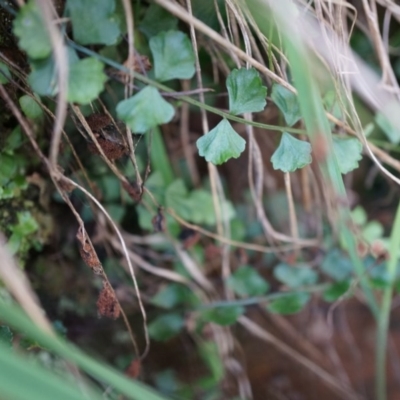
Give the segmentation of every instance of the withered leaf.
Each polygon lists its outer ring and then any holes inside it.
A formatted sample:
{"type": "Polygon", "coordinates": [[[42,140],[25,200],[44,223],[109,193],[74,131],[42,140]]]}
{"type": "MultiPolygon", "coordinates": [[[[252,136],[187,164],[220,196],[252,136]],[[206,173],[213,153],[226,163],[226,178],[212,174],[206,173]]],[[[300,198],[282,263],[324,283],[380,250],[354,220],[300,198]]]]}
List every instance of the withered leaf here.
{"type": "Polygon", "coordinates": [[[100,315],[108,317],[113,319],[117,319],[120,314],[120,309],[119,304],[113,289],[107,281],[103,279],[103,288],[98,298],[97,303],[97,308],[100,315]]]}
{"type": "Polygon", "coordinates": [[[103,270],[102,265],[99,259],[91,241],[89,237],[83,227],[79,227],[78,231],[76,236],[79,242],[79,248],[80,254],[84,262],[92,269],[95,274],[101,274],[103,270]]]}

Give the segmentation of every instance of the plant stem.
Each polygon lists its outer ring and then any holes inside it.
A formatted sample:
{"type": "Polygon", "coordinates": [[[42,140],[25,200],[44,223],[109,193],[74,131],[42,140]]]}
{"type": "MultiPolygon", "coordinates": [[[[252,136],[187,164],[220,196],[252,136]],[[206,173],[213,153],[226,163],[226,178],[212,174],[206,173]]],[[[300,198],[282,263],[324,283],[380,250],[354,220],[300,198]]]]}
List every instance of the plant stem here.
{"type": "MultiPolygon", "coordinates": [[[[307,132],[303,129],[299,129],[266,124],[247,120],[203,103],[188,96],[182,96],[177,92],[177,97],[181,100],[227,119],[237,122],[268,130],[298,134],[306,134],[307,132]]],[[[85,54],[96,58],[108,65],[112,67],[128,74],[132,74],[134,78],[144,83],[152,86],[160,90],[170,93],[174,93],[174,90],[145,76],[131,70],[112,60],[100,55],[95,52],[77,44],[69,39],[68,44],[73,48],[85,54]]]]}
{"type": "Polygon", "coordinates": [[[376,396],[377,400],[386,400],[387,396],[386,389],[386,364],[387,342],[390,317],[390,313],[393,288],[393,284],[396,277],[397,268],[397,264],[399,256],[400,240],[400,202],[397,209],[394,225],[392,229],[389,252],[390,258],[387,267],[389,282],[388,286],[384,290],[377,325],[376,350],[376,396]]]}
{"type": "Polygon", "coordinates": [[[221,308],[225,307],[240,306],[248,306],[259,305],[264,304],[276,299],[288,296],[288,295],[302,293],[306,292],[309,293],[319,293],[329,288],[330,284],[328,283],[323,283],[310,286],[299,287],[289,291],[281,291],[257,297],[253,297],[242,299],[223,301],[215,301],[207,304],[203,304],[198,307],[200,309],[221,308]]]}

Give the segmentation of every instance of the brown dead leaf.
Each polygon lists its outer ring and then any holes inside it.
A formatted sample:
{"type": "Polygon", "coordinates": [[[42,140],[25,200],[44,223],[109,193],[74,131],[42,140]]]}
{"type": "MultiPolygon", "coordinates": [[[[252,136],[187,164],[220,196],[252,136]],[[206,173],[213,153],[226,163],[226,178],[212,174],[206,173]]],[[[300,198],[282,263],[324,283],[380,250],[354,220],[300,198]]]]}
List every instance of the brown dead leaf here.
{"type": "Polygon", "coordinates": [[[76,236],[79,242],[79,248],[80,254],[85,263],[92,269],[95,274],[101,274],[103,270],[102,265],[99,259],[91,241],[84,228],[80,227],[76,236]]]}
{"type": "Polygon", "coordinates": [[[113,289],[107,281],[103,280],[103,288],[98,298],[97,303],[97,308],[100,315],[108,317],[116,320],[119,316],[121,311],[115,293],[113,289]]]}

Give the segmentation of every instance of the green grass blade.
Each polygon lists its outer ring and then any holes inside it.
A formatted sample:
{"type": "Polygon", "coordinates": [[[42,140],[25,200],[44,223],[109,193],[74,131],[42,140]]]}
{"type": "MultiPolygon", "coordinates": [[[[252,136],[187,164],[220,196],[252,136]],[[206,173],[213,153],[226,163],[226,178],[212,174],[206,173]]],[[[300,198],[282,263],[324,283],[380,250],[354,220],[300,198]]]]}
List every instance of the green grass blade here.
{"type": "MultiPolygon", "coordinates": [[[[315,76],[317,76],[313,70],[317,61],[311,54],[299,35],[294,34],[291,29],[286,29],[288,24],[299,26],[294,22],[296,18],[292,12],[292,4],[288,3],[285,9],[286,21],[280,20],[280,15],[275,15],[278,28],[282,37],[286,53],[297,92],[302,116],[311,142],[316,154],[321,153],[318,147],[322,142],[327,151],[320,163],[321,170],[328,187],[332,187],[338,203],[343,199],[347,198],[343,179],[334,154],[332,136],[328,120],[326,116],[318,86],[315,76]]],[[[377,303],[367,278],[364,273],[364,267],[358,255],[356,239],[349,228],[350,218],[350,211],[348,206],[338,206],[339,217],[338,226],[342,241],[345,243],[368,304],[374,316],[378,318],[379,312],[377,303]]],[[[264,34],[268,35],[268,26],[273,23],[269,16],[274,9],[269,9],[265,1],[259,0],[250,0],[246,3],[253,17],[264,34]]],[[[279,6],[285,7],[283,1],[279,6]]]]}
{"type": "Polygon", "coordinates": [[[396,278],[398,259],[399,261],[400,237],[400,202],[397,209],[397,210],[394,224],[392,230],[390,241],[389,253],[390,257],[387,267],[388,276],[390,284],[384,289],[379,316],[378,323],[376,349],[376,398],[379,400],[384,400],[387,398],[386,389],[386,363],[387,343],[391,304],[392,303],[393,285],[396,278]]]}
{"type": "Polygon", "coordinates": [[[159,395],[152,389],[145,386],[144,384],[130,380],[120,372],[88,356],[71,344],[60,338],[50,336],[38,328],[33,323],[16,305],[0,302],[0,321],[13,327],[18,331],[23,332],[46,348],[63,358],[75,364],[94,378],[112,387],[123,394],[129,399],[138,400],[166,400],[166,398],[159,395]]]}
{"type": "Polygon", "coordinates": [[[102,400],[103,398],[101,394],[85,387],[84,390],[77,385],[72,385],[53,372],[45,368],[38,363],[33,361],[0,343],[0,380],[1,396],[5,396],[4,398],[19,400],[52,400],[56,399],[71,400],[85,400],[89,398],[92,400],[102,400]]]}

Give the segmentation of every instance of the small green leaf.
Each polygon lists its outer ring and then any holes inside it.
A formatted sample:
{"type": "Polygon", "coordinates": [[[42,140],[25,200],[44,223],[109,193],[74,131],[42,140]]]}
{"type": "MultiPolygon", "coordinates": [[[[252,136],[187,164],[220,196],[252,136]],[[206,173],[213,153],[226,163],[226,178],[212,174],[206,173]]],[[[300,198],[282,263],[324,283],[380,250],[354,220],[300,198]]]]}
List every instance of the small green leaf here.
{"type": "MultiPolygon", "coordinates": [[[[0,178],[4,179],[5,183],[10,180],[13,179],[18,170],[18,165],[15,161],[13,156],[8,154],[2,153],[0,153],[0,178]]],[[[2,184],[1,181],[0,184],[2,184]]]]}
{"type": "Polygon", "coordinates": [[[19,250],[23,241],[23,237],[20,235],[16,233],[12,233],[11,237],[10,235],[8,242],[7,243],[8,252],[9,251],[11,255],[15,255],[19,250]]]}
{"type": "Polygon", "coordinates": [[[34,100],[31,96],[25,95],[24,95],[19,98],[19,103],[21,107],[22,110],[27,117],[31,119],[38,119],[42,117],[43,115],[43,111],[41,107],[39,106],[38,102],[34,100]]]}
{"type": "Polygon", "coordinates": [[[126,209],[123,205],[119,204],[108,204],[106,207],[107,212],[108,212],[113,220],[119,223],[121,223],[123,217],[124,217],[126,209]]]}
{"type": "Polygon", "coordinates": [[[375,119],[376,124],[380,127],[391,143],[395,144],[399,144],[400,142],[400,131],[398,127],[399,126],[394,126],[388,119],[386,116],[379,112],[376,116],[375,119]]]}
{"type": "Polygon", "coordinates": [[[138,215],[138,219],[139,225],[142,229],[150,231],[154,230],[153,224],[152,222],[154,215],[147,210],[143,205],[139,204],[136,209],[138,215]]]}
{"type": "Polygon", "coordinates": [[[244,151],[246,143],[244,139],[235,131],[227,120],[223,119],[215,128],[197,140],[196,144],[198,148],[200,156],[205,157],[206,161],[210,162],[216,165],[222,164],[231,158],[238,158],[240,154],[244,151]]]}
{"type": "MultiPolygon", "coordinates": [[[[164,198],[166,187],[166,183],[163,175],[161,171],[155,170],[153,173],[152,172],[146,182],[146,186],[152,194],[158,203],[164,203],[164,198]]],[[[144,197],[148,196],[145,192],[144,197]]],[[[149,202],[151,200],[150,196],[149,198],[149,202]]]]}
{"type": "Polygon", "coordinates": [[[279,263],[274,269],[273,273],[275,278],[282,283],[291,288],[297,288],[303,286],[312,285],[316,283],[318,279],[318,274],[313,270],[309,267],[305,265],[301,265],[291,266],[284,263],[279,263]]]}
{"type": "Polygon", "coordinates": [[[270,302],[267,306],[268,310],[273,313],[286,315],[293,314],[297,313],[302,310],[310,299],[310,294],[306,292],[300,292],[296,293],[291,293],[274,300],[270,302]]]}
{"type": "Polygon", "coordinates": [[[13,334],[9,327],[5,325],[0,325],[0,342],[2,342],[7,345],[7,346],[12,347],[13,334]]]}
{"type": "Polygon", "coordinates": [[[147,37],[149,39],[163,31],[176,30],[178,24],[178,20],[170,13],[163,8],[152,2],[147,9],[144,16],[143,20],[139,23],[139,30],[144,33],[147,37]]]}
{"type": "Polygon", "coordinates": [[[7,136],[4,147],[3,146],[2,151],[12,151],[18,149],[23,143],[25,138],[23,134],[22,133],[21,128],[19,125],[7,136]]]}
{"type": "Polygon", "coordinates": [[[7,65],[2,62],[0,62],[0,84],[4,84],[8,83],[11,78],[11,74],[7,65]]]}
{"type": "Polygon", "coordinates": [[[191,220],[193,208],[189,200],[189,194],[187,189],[184,184],[183,180],[179,179],[170,184],[165,192],[165,202],[167,207],[173,209],[176,213],[184,219],[191,220]]]}
{"type": "Polygon", "coordinates": [[[207,309],[202,312],[202,316],[206,321],[211,322],[224,326],[228,326],[234,324],[237,320],[245,311],[244,307],[240,306],[225,306],[223,307],[219,307],[207,309]]]}
{"type": "Polygon", "coordinates": [[[18,224],[12,227],[11,228],[12,232],[17,235],[24,237],[38,230],[39,228],[38,224],[32,215],[29,211],[24,211],[22,212],[18,212],[17,216],[18,218],[18,224]]]}
{"type": "Polygon", "coordinates": [[[119,18],[115,13],[115,0],[68,0],[66,6],[71,18],[74,40],[84,45],[91,44],[99,44],[112,45],[116,43],[121,33],[119,25],[119,18]]]}
{"type": "Polygon", "coordinates": [[[353,268],[351,260],[343,253],[337,249],[333,249],[327,254],[322,263],[321,268],[326,274],[337,281],[342,281],[348,278],[352,274],[353,268]]]}
{"type": "Polygon", "coordinates": [[[182,302],[182,298],[180,290],[181,285],[171,284],[163,288],[151,299],[151,303],[156,306],[163,308],[170,309],[182,302]]]}
{"type": "Polygon", "coordinates": [[[390,284],[395,283],[391,279],[389,272],[388,274],[387,263],[383,262],[376,265],[376,261],[373,257],[368,257],[364,262],[365,267],[369,274],[373,287],[378,289],[382,289],[389,286],[390,284]]]}
{"type": "MultiPolygon", "coordinates": [[[[211,193],[203,189],[199,189],[191,192],[188,199],[188,204],[191,209],[191,216],[190,220],[197,224],[204,224],[212,226],[216,224],[214,205],[211,193]]],[[[232,220],[235,216],[235,211],[232,205],[232,203],[225,199],[220,205],[221,216],[221,220],[225,222],[232,220]]]]}
{"type": "Polygon", "coordinates": [[[236,214],[234,211],[231,222],[230,223],[231,239],[237,241],[241,241],[245,240],[246,234],[246,229],[247,221],[242,220],[238,218],[235,218],[236,214]]]}
{"type": "Polygon", "coordinates": [[[312,159],[311,154],[311,146],[308,142],[296,139],[288,133],[284,132],[278,147],[272,156],[271,160],[274,169],[278,169],[284,172],[292,172],[305,166],[311,163],[312,159]]]}
{"type": "Polygon", "coordinates": [[[118,104],[116,109],[118,118],[127,123],[134,133],[143,133],[156,126],[170,122],[173,117],[175,112],[173,106],[163,99],[158,90],[151,86],[147,86],[138,93],[128,99],[122,101],[118,104]]]}
{"type": "Polygon", "coordinates": [[[338,164],[341,173],[345,174],[353,170],[358,167],[358,163],[362,158],[362,144],[357,138],[351,137],[345,137],[334,135],[333,138],[333,148],[338,164]]]}
{"type": "MultiPolygon", "coordinates": [[[[165,193],[165,199],[167,207],[173,208],[181,217],[197,224],[204,224],[214,226],[216,222],[215,216],[214,205],[211,193],[203,189],[194,190],[189,194],[182,180],[179,179],[174,181],[167,189],[165,193]]],[[[235,211],[232,205],[229,201],[225,200],[221,205],[221,219],[226,222],[231,220],[235,215],[235,211]]]]}
{"type": "Polygon", "coordinates": [[[96,179],[96,183],[98,187],[103,194],[102,199],[105,202],[109,203],[113,202],[114,203],[118,203],[120,199],[120,183],[118,179],[114,175],[108,174],[102,174],[96,179]]]}
{"type": "Polygon", "coordinates": [[[67,97],[69,102],[77,103],[83,105],[88,104],[95,100],[103,90],[107,77],[104,72],[104,64],[95,58],[85,58],[87,59],[79,60],[71,65],[69,74],[68,91],[67,97]]]}
{"type": "Polygon", "coordinates": [[[356,206],[351,212],[351,217],[354,223],[361,227],[362,226],[367,222],[367,215],[364,209],[360,206],[356,206]]]}
{"type": "Polygon", "coordinates": [[[383,235],[384,234],[384,230],[383,225],[376,221],[370,221],[362,230],[362,235],[365,240],[370,244],[376,240],[376,239],[380,239],[383,235]]]}
{"type": "Polygon", "coordinates": [[[264,110],[266,104],[267,88],[262,85],[262,81],[258,72],[253,68],[248,69],[244,68],[239,69],[234,69],[229,75],[226,82],[229,96],[229,112],[235,115],[250,112],[258,112],[264,110]]]}
{"type": "Polygon", "coordinates": [[[178,31],[170,31],[166,32],[160,32],[158,35],[151,38],[149,44],[153,56],[155,75],[159,81],[167,81],[173,79],[188,79],[192,78],[195,72],[195,61],[193,49],[190,41],[185,33],[178,31]]]}
{"type": "Polygon", "coordinates": [[[216,221],[215,216],[214,205],[211,192],[202,189],[191,191],[189,199],[191,205],[192,211],[191,221],[197,224],[206,224],[211,226],[215,225],[216,221]]]}
{"type": "Polygon", "coordinates": [[[176,313],[167,313],[158,317],[149,324],[148,328],[150,337],[157,341],[166,341],[177,335],[181,331],[184,326],[184,320],[180,314],[176,313]]]}
{"type": "MultiPolygon", "coordinates": [[[[31,66],[31,72],[28,77],[28,81],[34,92],[42,96],[54,96],[58,91],[58,86],[56,70],[55,64],[52,55],[47,58],[42,60],[33,60],[30,62],[31,66]]],[[[70,68],[75,63],[79,61],[79,59],[75,51],[70,47],[66,47],[67,52],[68,62],[70,68]]]]}
{"type": "Polygon", "coordinates": [[[43,59],[50,55],[51,51],[51,42],[42,18],[40,11],[33,0],[31,0],[22,7],[21,7],[15,20],[14,19],[13,30],[14,34],[19,38],[19,47],[27,52],[28,55],[33,59],[43,59]]]}
{"type": "Polygon", "coordinates": [[[217,344],[213,341],[199,341],[198,348],[199,354],[202,360],[208,368],[216,383],[221,381],[225,375],[225,369],[223,361],[219,353],[217,344]]]}
{"type": "Polygon", "coordinates": [[[192,0],[191,5],[193,13],[193,16],[207,25],[214,30],[217,31],[220,29],[219,17],[216,12],[216,7],[218,7],[221,16],[224,21],[226,20],[226,16],[227,10],[225,6],[225,0],[217,0],[212,2],[208,1],[200,0],[192,0]]]}
{"type": "Polygon", "coordinates": [[[281,85],[275,83],[272,88],[271,98],[283,114],[286,122],[289,126],[292,126],[301,119],[301,114],[299,105],[297,95],[293,93],[281,85]]]}
{"type": "Polygon", "coordinates": [[[42,96],[51,96],[55,95],[58,91],[58,85],[54,60],[51,56],[46,59],[37,61],[31,61],[31,71],[28,77],[28,81],[33,91],[42,96]]]}
{"type": "Polygon", "coordinates": [[[170,309],[178,305],[188,303],[194,304],[197,300],[195,296],[186,286],[176,283],[172,283],[163,288],[151,299],[151,303],[159,307],[163,308],[170,309]]]}
{"type": "Polygon", "coordinates": [[[228,279],[227,284],[233,291],[239,295],[244,297],[249,296],[259,296],[263,295],[268,292],[269,288],[269,284],[265,280],[258,272],[254,267],[248,266],[242,266],[235,271],[228,279]]]}
{"type": "Polygon", "coordinates": [[[334,283],[325,290],[322,295],[323,299],[328,302],[332,302],[335,301],[342,296],[349,290],[350,286],[350,280],[345,280],[347,281],[343,281],[334,283]]]}

